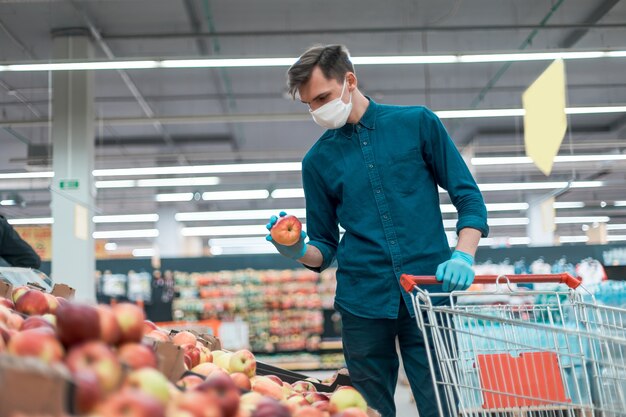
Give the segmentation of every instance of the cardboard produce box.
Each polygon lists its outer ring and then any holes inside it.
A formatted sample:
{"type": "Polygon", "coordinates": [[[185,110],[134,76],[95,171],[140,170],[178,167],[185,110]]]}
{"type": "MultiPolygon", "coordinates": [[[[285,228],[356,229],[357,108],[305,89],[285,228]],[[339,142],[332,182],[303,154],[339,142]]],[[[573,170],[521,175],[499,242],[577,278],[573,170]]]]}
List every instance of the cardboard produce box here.
{"type": "Polygon", "coordinates": [[[71,402],[73,387],[70,374],[64,366],[50,366],[34,358],[17,357],[9,355],[0,355],[0,416],[10,416],[16,413],[31,414],[38,414],[54,416],[67,415],[68,406],[71,402]]]}

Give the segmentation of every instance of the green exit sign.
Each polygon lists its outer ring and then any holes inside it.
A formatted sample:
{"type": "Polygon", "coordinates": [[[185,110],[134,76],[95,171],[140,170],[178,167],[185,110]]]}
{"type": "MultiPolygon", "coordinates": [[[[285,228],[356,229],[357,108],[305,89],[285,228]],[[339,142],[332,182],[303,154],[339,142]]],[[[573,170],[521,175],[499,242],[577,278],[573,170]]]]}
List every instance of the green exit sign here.
{"type": "Polygon", "coordinates": [[[77,180],[61,180],[60,183],[60,189],[67,190],[74,190],[79,188],[79,181],[77,180]]]}

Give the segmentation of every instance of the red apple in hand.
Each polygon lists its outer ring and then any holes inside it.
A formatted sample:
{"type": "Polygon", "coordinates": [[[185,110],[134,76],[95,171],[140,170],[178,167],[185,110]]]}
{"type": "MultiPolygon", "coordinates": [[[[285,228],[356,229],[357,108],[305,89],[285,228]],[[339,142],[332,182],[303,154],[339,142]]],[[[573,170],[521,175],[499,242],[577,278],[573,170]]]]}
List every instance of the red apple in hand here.
{"type": "Polygon", "coordinates": [[[35,357],[47,363],[58,362],[62,360],[64,354],[64,350],[62,346],[56,338],[52,330],[44,328],[36,328],[15,333],[10,339],[7,348],[8,352],[17,356],[24,356],[35,357]]]}
{"type": "Polygon", "coordinates": [[[140,342],[143,335],[143,329],[144,313],[142,309],[135,304],[127,303],[121,303],[114,306],[113,310],[121,330],[122,335],[121,340],[122,343],[133,342],[140,342]]]}
{"type": "Polygon", "coordinates": [[[137,343],[128,343],[121,346],[118,350],[118,357],[122,362],[127,364],[132,369],[138,369],[147,367],[152,368],[157,368],[157,356],[153,349],[145,345],[137,343]]]}
{"type": "Polygon", "coordinates": [[[301,235],[302,225],[298,218],[292,215],[285,215],[287,216],[280,217],[271,229],[270,232],[272,238],[276,243],[287,246],[295,245],[299,240],[301,235]]]}
{"type": "MultiPolygon", "coordinates": [[[[64,345],[68,347],[87,341],[98,339],[100,335],[99,315],[96,309],[90,305],[73,303],[59,305],[56,312],[57,322],[57,331],[59,338],[64,345]]],[[[27,296],[26,293],[20,300],[27,296]]]]}

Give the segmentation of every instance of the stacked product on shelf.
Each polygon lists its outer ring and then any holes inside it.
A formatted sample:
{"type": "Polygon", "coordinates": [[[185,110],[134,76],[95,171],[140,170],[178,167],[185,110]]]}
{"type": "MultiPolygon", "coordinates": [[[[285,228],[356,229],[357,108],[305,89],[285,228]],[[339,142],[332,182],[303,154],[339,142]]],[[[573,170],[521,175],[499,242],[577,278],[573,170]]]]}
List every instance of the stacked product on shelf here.
{"type": "MultiPolygon", "coordinates": [[[[262,271],[247,269],[246,270],[194,273],[175,272],[174,276],[179,297],[173,303],[175,321],[193,322],[210,319],[218,319],[224,322],[239,320],[248,324],[249,344],[254,353],[283,354],[272,359],[272,363],[287,363],[289,368],[317,369],[320,363],[318,355],[323,329],[322,298],[320,294],[320,275],[306,270],[268,270],[262,271]]],[[[342,361],[335,369],[344,366],[342,361]]]]}

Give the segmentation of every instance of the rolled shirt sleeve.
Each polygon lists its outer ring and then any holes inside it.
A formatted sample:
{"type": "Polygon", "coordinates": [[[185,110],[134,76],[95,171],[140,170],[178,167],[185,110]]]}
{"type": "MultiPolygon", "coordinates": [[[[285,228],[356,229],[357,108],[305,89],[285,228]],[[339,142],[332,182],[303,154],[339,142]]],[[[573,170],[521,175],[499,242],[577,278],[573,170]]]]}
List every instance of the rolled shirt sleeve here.
{"type": "Polygon", "coordinates": [[[432,111],[425,109],[421,126],[421,136],[424,141],[423,151],[425,160],[431,168],[438,185],[447,190],[452,202],[458,213],[458,219],[456,227],[457,234],[464,228],[473,228],[480,231],[482,237],[487,237],[489,232],[487,221],[487,210],[481,193],[466,164],[440,120],[432,111]]]}
{"type": "Polygon", "coordinates": [[[305,265],[308,268],[316,272],[320,272],[328,268],[334,260],[336,255],[339,238],[338,222],[336,212],[336,203],[326,188],[322,179],[313,164],[305,157],[302,164],[302,178],[306,204],[306,220],[307,234],[309,238],[308,244],[314,246],[319,249],[323,257],[323,262],[321,266],[316,268],[305,265]]]}

